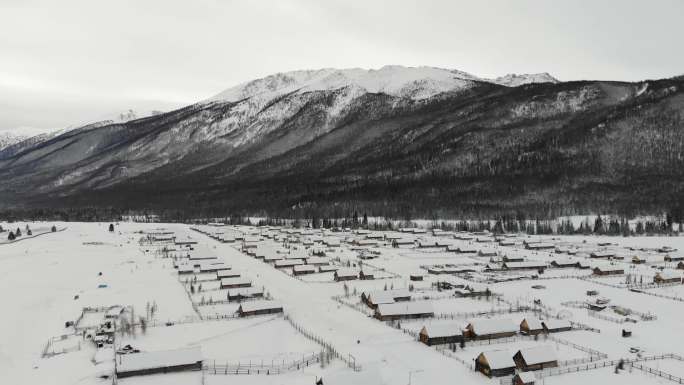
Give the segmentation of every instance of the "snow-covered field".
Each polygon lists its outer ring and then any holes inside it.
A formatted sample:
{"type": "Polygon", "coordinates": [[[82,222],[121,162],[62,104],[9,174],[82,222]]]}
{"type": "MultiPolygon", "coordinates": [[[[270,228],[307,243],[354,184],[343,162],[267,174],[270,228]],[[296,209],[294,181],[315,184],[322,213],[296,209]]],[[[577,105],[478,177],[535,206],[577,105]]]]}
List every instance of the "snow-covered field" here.
{"type": "MultiPolygon", "coordinates": [[[[627,275],[604,278],[590,277],[592,269],[549,268],[542,274],[527,270],[501,271],[500,257],[517,258],[549,265],[554,260],[568,258],[595,266],[611,264],[624,269],[634,282],[651,283],[661,267],[677,277],[676,263],[657,262],[664,256],[655,249],[665,246],[679,249],[668,254],[680,255],[684,237],[621,238],[617,237],[517,237],[515,246],[423,234],[409,235],[426,244],[437,242],[457,248],[497,252],[494,258],[446,251],[446,247],[391,247],[391,240],[364,245],[365,234],[217,226],[201,226],[196,228],[208,234],[223,232],[257,238],[249,241],[307,257],[322,250],[335,266],[373,273],[376,279],[336,282],[334,273],[319,273],[294,277],[291,270],[279,269],[241,251],[243,242],[223,243],[182,224],[120,223],[109,233],[107,223],[54,223],[59,231],[0,245],[0,291],[4,310],[0,322],[0,383],[53,384],[110,384],[115,356],[111,347],[96,348],[89,338],[114,305],[122,306],[114,344],[117,350],[127,345],[146,353],[200,347],[206,370],[201,371],[140,376],[118,379],[124,384],[312,384],[322,376],[325,384],[399,384],[408,382],[410,372],[412,384],[498,384],[500,380],[488,378],[466,366],[482,351],[505,348],[513,354],[519,349],[550,344],[560,362],[589,358],[588,350],[607,354],[598,361],[636,359],[667,354],[684,355],[684,336],[680,333],[684,311],[684,302],[667,297],[684,297],[684,286],[626,287],[627,275]],[[544,339],[517,338],[486,343],[469,343],[448,355],[421,343],[411,336],[425,326],[455,323],[465,326],[473,318],[509,318],[515,323],[538,316],[545,318],[561,318],[595,329],[566,331],[551,335],[571,345],[544,339]],[[284,313],[237,317],[239,305],[263,303],[249,299],[228,302],[228,288],[222,288],[214,273],[178,274],[172,259],[164,256],[172,254],[211,257],[213,262],[224,262],[262,291],[265,298],[281,305],[284,313]],[[402,320],[400,330],[369,316],[374,311],[360,301],[361,293],[405,288],[412,296],[411,304],[429,303],[438,316],[463,314],[457,319],[432,319],[402,320]],[[606,249],[598,243],[611,242],[610,249],[623,250],[627,258],[611,262],[587,258],[588,254],[570,256],[550,250],[525,250],[521,241],[535,239],[589,252],[606,249]],[[602,297],[608,303],[655,316],[651,321],[630,315],[633,324],[609,308],[596,315],[573,304],[590,302],[602,297]],[[218,367],[256,368],[280,368],[281,373],[218,374],[218,367]],[[467,287],[491,290],[493,297],[456,298],[452,290],[467,287]],[[148,242],[152,234],[169,234],[192,243],[188,246],[166,242],[148,242]],[[630,263],[633,255],[646,256],[656,262],[637,265],[630,263]],[[428,270],[468,269],[469,273],[429,274],[428,270]],[[131,320],[138,325],[127,333],[122,319],[131,320]],[[357,257],[363,252],[375,257],[364,261],[357,257]],[[622,330],[632,331],[631,337],[621,337],[622,330]],[[597,291],[599,295],[587,296],[587,291],[597,291]],[[76,321],[76,328],[65,323],[76,321]]],[[[636,384],[665,383],[666,379],[629,367],[616,375],[612,367],[544,377],[541,384],[636,384]]],[[[684,361],[667,357],[638,364],[676,376],[684,376],[684,361]]],[[[53,223],[28,223],[34,233],[50,230],[53,223]]],[[[2,224],[5,229],[25,229],[26,223],[2,224]]]]}

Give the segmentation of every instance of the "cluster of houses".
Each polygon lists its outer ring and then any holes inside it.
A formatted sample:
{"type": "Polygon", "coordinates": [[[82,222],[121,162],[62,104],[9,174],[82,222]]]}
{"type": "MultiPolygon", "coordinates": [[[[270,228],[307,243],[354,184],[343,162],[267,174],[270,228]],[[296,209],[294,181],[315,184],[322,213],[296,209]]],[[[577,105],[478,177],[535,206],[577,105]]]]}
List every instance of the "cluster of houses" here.
{"type": "Polygon", "coordinates": [[[533,383],[534,379],[530,372],[558,366],[558,359],[554,349],[548,345],[541,345],[518,350],[513,354],[509,351],[504,349],[500,350],[492,350],[480,353],[475,360],[475,369],[480,372],[489,377],[501,377],[514,375],[512,384],[528,384],[533,383]],[[517,374],[516,371],[522,372],[517,374]]]}
{"type": "MultiPolygon", "coordinates": [[[[357,250],[359,259],[369,259],[378,256],[368,248],[374,246],[383,239],[384,235],[380,233],[372,233],[366,230],[357,230],[342,241],[337,236],[333,236],[329,230],[297,229],[272,227],[254,228],[248,228],[232,229],[230,238],[239,243],[242,252],[271,265],[275,268],[295,276],[300,276],[318,273],[333,273],[334,281],[363,280],[370,280],[376,278],[370,269],[343,267],[334,263],[329,255],[342,247],[342,242],[348,245],[350,250],[357,250]],[[237,231],[245,231],[237,236],[237,231]]],[[[219,233],[212,233],[204,228],[194,228],[195,230],[220,239],[229,230],[223,230],[219,233]]]]}
{"type": "Polygon", "coordinates": [[[518,324],[509,319],[485,319],[471,320],[464,325],[455,322],[451,323],[437,324],[426,324],[419,333],[419,340],[429,346],[445,344],[458,343],[462,341],[479,340],[488,340],[511,337],[518,334],[527,335],[534,335],[554,333],[572,330],[572,325],[569,321],[565,320],[554,319],[542,320],[534,318],[525,318],[518,324]]]}
{"type": "Polygon", "coordinates": [[[193,276],[198,273],[215,274],[214,280],[219,282],[218,288],[226,293],[225,300],[232,302],[241,302],[237,312],[241,317],[263,314],[279,313],[283,311],[281,304],[276,301],[268,300],[263,300],[264,292],[262,288],[253,286],[252,280],[248,277],[243,276],[241,272],[232,268],[231,266],[220,260],[214,255],[204,254],[200,251],[193,250],[188,252],[186,256],[174,258],[173,265],[176,268],[179,275],[193,276]]]}

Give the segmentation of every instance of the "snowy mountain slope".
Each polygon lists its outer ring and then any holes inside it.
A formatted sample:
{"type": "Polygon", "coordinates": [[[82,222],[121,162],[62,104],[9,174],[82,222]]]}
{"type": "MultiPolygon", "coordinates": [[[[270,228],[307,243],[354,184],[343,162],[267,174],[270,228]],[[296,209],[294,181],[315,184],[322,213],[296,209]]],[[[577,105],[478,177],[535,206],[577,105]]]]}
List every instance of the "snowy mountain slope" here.
{"type": "Polygon", "coordinates": [[[0,132],[0,151],[8,147],[25,140],[28,137],[24,135],[18,135],[11,132],[0,132]]]}
{"type": "Polygon", "coordinates": [[[506,86],[516,86],[524,84],[546,82],[557,83],[556,79],[547,74],[517,75],[512,74],[494,79],[480,78],[462,71],[430,67],[385,66],[379,69],[328,69],[297,71],[276,74],[241,84],[224,91],[209,99],[213,101],[235,101],[256,96],[269,99],[288,93],[332,90],[346,87],[357,88],[368,93],[384,93],[392,96],[413,98],[417,100],[431,97],[440,93],[462,90],[472,86],[474,81],[489,82],[506,86]]]}
{"type": "MultiPolygon", "coordinates": [[[[607,173],[578,180],[574,187],[604,178],[619,186],[615,179],[630,164],[641,164],[648,176],[662,168],[644,154],[621,150],[632,147],[622,137],[606,139],[602,124],[622,116],[631,116],[615,132],[629,130],[649,114],[646,109],[619,115],[616,110],[630,111],[637,106],[663,102],[662,110],[677,111],[682,87],[678,80],[653,81],[645,89],[641,83],[598,82],[558,82],[547,74],[506,76],[488,81],[463,72],[427,67],[412,68],[392,66],[374,70],[342,70],[328,69],[277,74],[236,86],[208,100],[162,114],[115,123],[99,122],[28,145],[0,150],[0,202],[22,201],[25,196],[43,200],[74,199],[91,204],[95,195],[102,202],[128,204],[156,197],[154,204],[172,204],[191,195],[200,201],[210,199],[227,207],[298,204],[305,201],[324,205],[327,199],[396,199],[407,191],[430,189],[436,203],[446,196],[458,196],[461,202],[468,202],[470,188],[478,198],[488,187],[500,191],[519,191],[517,185],[502,187],[497,182],[511,175],[552,180],[543,188],[557,187],[550,176],[559,170],[575,170],[572,177],[585,175],[587,169],[574,169],[576,163],[603,162],[591,169],[607,173]],[[321,189],[321,195],[311,196],[313,189],[321,189]]],[[[652,134],[659,140],[675,140],[668,136],[652,134]]],[[[638,147],[645,154],[652,150],[651,145],[638,147]]],[[[492,200],[504,202],[509,198],[492,196],[492,200]]],[[[643,129],[629,139],[646,133],[643,129]]]]}
{"type": "Polygon", "coordinates": [[[516,87],[522,85],[534,83],[558,83],[559,81],[547,73],[539,73],[537,74],[508,74],[504,76],[493,79],[489,79],[490,82],[509,87],[516,87]]]}

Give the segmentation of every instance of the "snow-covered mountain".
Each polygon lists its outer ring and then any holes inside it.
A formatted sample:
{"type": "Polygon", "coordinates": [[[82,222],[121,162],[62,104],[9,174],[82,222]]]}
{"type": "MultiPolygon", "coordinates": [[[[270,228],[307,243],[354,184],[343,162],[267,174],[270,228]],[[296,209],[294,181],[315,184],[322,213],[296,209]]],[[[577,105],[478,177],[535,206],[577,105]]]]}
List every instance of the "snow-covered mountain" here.
{"type": "Polygon", "coordinates": [[[20,142],[28,138],[26,135],[17,134],[13,132],[4,132],[0,131],[0,150],[20,142]]]}
{"type": "MultiPolygon", "coordinates": [[[[290,207],[308,202],[317,205],[360,198],[387,208],[404,202],[408,208],[423,196],[434,196],[447,202],[467,202],[484,191],[489,203],[509,197],[495,194],[517,191],[523,201],[536,204],[517,183],[523,175],[532,193],[536,187],[559,188],[558,169],[573,170],[578,182],[604,180],[619,185],[625,165],[643,164],[644,176],[675,168],[651,164],[653,160],[681,159],[677,157],[655,157],[650,153],[660,146],[640,147],[629,141],[643,135],[659,139],[666,136],[634,129],[653,115],[666,116],[659,110],[638,110],[639,106],[659,105],[672,116],[664,121],[678,123],[683,85],[679,79],[631,83],[593,81],[562,83],[547,74],[510,75],[489,79],[454,70],[429,67],[386,66],[376,70],[354,69],[326,69],[280,73],[237,85],[211,98],[189,106],[144,118],[131,111],[69,131],[31,145],[14,145],[0,152],[0,204],[35,196],[47,202],[76,196],[82,202],[128,207],[133,201],[183,207],[190,202],[223,204],[227,207],[263,206],[290,207]],[[588,161],[603,173],[583,179],[588,161]],[[618,111],[639,111],[637,119],[632,113],[614,114],[618,111]],[[623,115],[631,119],[621,123],[614,121],[623,115]],[[643,155],[625,149],[641,148],[643,155]],[[499,181],[513,181],[511,185],[499,185],[499,181]]],[[[578,189],[577,202],[592,194],[592,185],[583,190],[578,189]]],[[[680,138],[667,139],[666,147],[680,138]]]]}
{"type": "Polygon", "coordinates": [[[410,98],[416,100],[428,98],[441,93],[459,91],[473,86],[474,82],[488,82],[513,87],[524,84],[549,82],[554,83],[559,82],[547,73],[537,74],[508,75],[494,79],[481,78],[462,71],[432,67],[408,67],[392,65],[376,69],[327,69],[295,71],[275,74],[237,85],[214,96],[209,100],[231,101],[235,102],[246,98],[257,97],[269,100],[282,95],[294,92],[301,93],[315,91],[326,91],[345,88],[350,88],[359,93],[383,93],[393,96],[410,98]]]}
{"type": "Polygon", "coordinates": [[[509,87],[515,87],[527,84],[536,83],[558,83],[559,81],[546,72],[542,73],[534,74],[508,74],[504,76],[493,79],[489,79],[490,82],[509,87]]]}

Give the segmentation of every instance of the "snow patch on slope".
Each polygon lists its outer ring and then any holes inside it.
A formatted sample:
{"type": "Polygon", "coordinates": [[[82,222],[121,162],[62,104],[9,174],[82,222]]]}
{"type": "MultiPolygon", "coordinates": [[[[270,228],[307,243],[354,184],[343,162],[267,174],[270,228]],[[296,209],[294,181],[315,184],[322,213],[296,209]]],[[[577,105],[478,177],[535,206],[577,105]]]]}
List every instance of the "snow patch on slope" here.
{"type": "Polygon", "coordinates": [[[486,80],[489,82],[509,87],[515,87],[520,86],[525,84],[538,83],[558,83],[559,81],[547,73],[545,71],[544,73],[530,74],[508,74],[504,76],[493,79],[486,80]]]}

